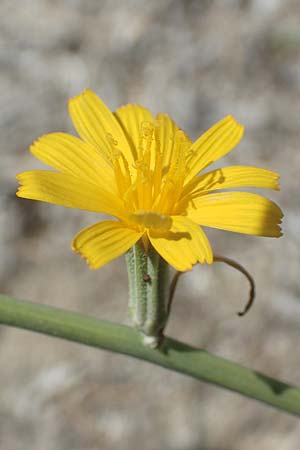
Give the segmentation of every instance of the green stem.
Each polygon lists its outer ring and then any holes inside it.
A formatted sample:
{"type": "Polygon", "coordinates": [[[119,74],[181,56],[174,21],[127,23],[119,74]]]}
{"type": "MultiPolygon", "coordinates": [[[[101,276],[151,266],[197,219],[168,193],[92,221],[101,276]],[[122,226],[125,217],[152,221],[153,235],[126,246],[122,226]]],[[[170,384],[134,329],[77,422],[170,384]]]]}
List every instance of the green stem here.
{"type": "Polygon", "coordinates": [[[232,362],[210,354],[204,350],[195,348],[172,339],[166,337],[160,349],[152,349],[143,345],[141,336],[135,329],[67,311],[16,299],[0,294],[0,323],[7,325],[26,329],[96,347],[132,356],[190,376],[200,380],[215,384],[255,399],[300,417],[300,389],[241,366],[232,362]]]}
{"type": "Polygon", "coordinates": [[[131,248],[126,254],[126,261],[128,274],[130,295],[129,308],[129,313],[134,326],[142,333],[144,345],[154,348],[158,347],[161,341],[164,329],[168,318],[167,307],[169,266],[150,245],[147,254],[140,242],[131,248]]]}

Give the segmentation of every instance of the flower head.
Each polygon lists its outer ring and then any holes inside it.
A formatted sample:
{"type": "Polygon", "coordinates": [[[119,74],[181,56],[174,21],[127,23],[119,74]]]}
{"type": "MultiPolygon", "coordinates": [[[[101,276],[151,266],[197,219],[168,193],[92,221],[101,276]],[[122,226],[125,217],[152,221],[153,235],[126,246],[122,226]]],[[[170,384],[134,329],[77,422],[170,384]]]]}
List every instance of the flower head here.
{"type": "Polygon", "coordinates": [[[229,188],[250,187],[278,189],[278,174],[265,169],[243,166],[226,167],[201,174],[208,166],[231,151],[239,142],[243,134],[243,127],[231,116],[226,117],[214,125],[194,142],[165,114],[159,114],[154,118],[148,110],[138,105],[125,105],[113,113],[90,89],[69,101],[69,111],[75,127],[81,139],[64,133],[54,133],[43,136],[30,147],[32,154],[57,171],[28,171],[17,175],[20,185],[17,196],[95,212],[106,213],[118,219],[101,221],[79,232],[72,242],[73,249],[85,257],[92,268],[97,269],[125,252],[141,239],[146,251],[149,244],[171,265],[181,271],[189,270],[197,262],[213,263],[213,256],[210,244],[201,226],[207,226],[242,233],[261,236],[280,237],[281,209],[270,200],[254,193],[222,191],[229,188]]]}

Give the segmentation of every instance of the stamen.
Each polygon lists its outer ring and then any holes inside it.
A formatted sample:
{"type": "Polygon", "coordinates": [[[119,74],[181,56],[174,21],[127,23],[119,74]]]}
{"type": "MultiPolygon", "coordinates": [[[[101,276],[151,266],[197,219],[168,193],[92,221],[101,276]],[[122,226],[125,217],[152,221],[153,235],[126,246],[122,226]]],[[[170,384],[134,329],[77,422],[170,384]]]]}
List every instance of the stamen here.
{"type": "Polygon", "coordinates": [[[161,188],[161,192],[156,202],[155,207],[156,210],[169,214],[174,210],[176,204],[180,198],[184,181],[186,168],[185,167],[186,138],[183,131],[180,130],[176,132],[175,137],[172,157],[170,161],[170,166],[166,175],[166,178],[162,187],[161,188]]]}
{"type": "Polygon", "coordinates": [[[151,144],[152,144],[154,127],[153,123],[152,123],[148,121],[145,121],[141,123],[140,137],[140,153],[139,157],[144,157],[145,153],[150,150],[151,144]]]}
{"type": "Polygon", "coordinates": [[[143,135],[144,138],[152,137],[154,128],[154,124],[152,122],[148,121],[143,121],[141,124],[141,131],[143,135]]]}
{"type": "Polygon", "coordinates": [[[145,208],[145,197],[146,193],[145,186],[149,180],[148,175],[148,171],[149,171],[146,163],[142,160],[137,160],[139,161],[135,161],[135,167],[137,172],[136,175],[136,180],[135,184],[137,193],[138,209],[143,208],[145,208]]]}
{"type": "Polygon", "coordinates": [[[111,148],[111,153],[110,158],[114,168],[116,183],[117,183],[118,191],[122,197],[129,188],[131,184],[131,177],[128,163],[125,157],[121,151],[117,148],[118,142],[110,133],[107,133],[106,136],[109,144],[111,148]]]}
{"type": "Polygon", "coordinates": [[[156,120],[154,123],[154,127],[155,147],[155,157],[153,175],[153,201],[157,197],[159,193],[161,188],[162,176],[162,157],[160,149],[161,141],[160,143],[159,129],[160,123],[156,120]]]}
{"type": "Polygon", "coordinates": [[[151,167],[151,148],[153,141],[153,135],[154,127],[153,123],[148,121],[141,122],[140,133],[139,145],[138,152],[138,159],[134,162],[133,166],[136,171],[136,185],[137,195],[138,209],[145,209],[147,210],[151,208],[152,200],[152,186],[151,167]]]}
{"type": "Polygon", "coordinates": [[[137,151],[137,157],[129,170],[128,163],[123,154],[117,147],[118,143],[109,132],[106,137],[111,148],[111,158],[115,173],[116,180],[119,192],[128,211],[152,211],[154,215],[152,216],[147,215],[139,219],[132,220],[144,227],[160,228],[165,229],[169,226],[169,222],[165,223],[161,218],[165,215],[167,217],[177,210],[177,205],[181,196],[186,169],[187,140],[183,131],[179,130],[172,136],[174,140],[172,155],[169,162],[170,166],[163,169],[163,158],[161,153],[160,130],[161,123],[157,121],[152,122],[148,121],[143,121],[140,126],[140,130],[139,145],[137,151]],[[167,173],[162,173],[164,169],[167,173]]]}
{"type": "Polygon", "coordinates": [[[112,164],[113,160],[113,154],[115,150],[117,145],[118,145],[118,141],[114,139],[111,133],[106,133],[107,142],[108,142],[110,149],[109,159],[112,164]]]}
{"type": "Polygon", "coordinates": [[[112,147],[116,147],[118,145],[118,141],[114,139],[114,138],[111,133],[106,133],[106,137],[109,143],[112,147]]]}

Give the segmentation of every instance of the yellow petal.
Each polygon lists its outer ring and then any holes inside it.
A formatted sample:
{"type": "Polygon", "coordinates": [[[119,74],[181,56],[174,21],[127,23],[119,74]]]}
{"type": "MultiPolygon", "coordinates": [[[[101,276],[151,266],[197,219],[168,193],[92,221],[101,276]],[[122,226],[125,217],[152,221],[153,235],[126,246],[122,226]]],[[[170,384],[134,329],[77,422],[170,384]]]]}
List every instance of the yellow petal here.
{"type": "MultiPolygon", "coordinates": [[[[172,157],[175,141],[175,137],[176,133],[180,130],[174,121],[166,114],[159,113],[156,117],[157,122],[159,127],[159,134],[160,148],[162,155],[163,167],[169,167],[172,157]]],[[[188,146],[192,146],[192,142],[185,134],[186,141],[188,146]]]]}
{"type": "Polygon", "coordinates": [[[149,229],[148,235],[152,245],[161,256],[171,265],[176,269],[180,271],[190,270],[196,262],[205,263],[203,262],[212,263],[213,257],[211,248],[208,240],[202,229],[188,218],[179,216],[172,216],[173,225],[169,231],[161,232],[149,229]]]}
{"type": "Polygon", "coordinates": [[[71,175],[84,181],[98,185],[103,188],[116,193],[114,173],[112,168],[96,149],[92,145],[81,140],[71,135],[63,133],[53,133],[40,137],[30,148],[32,154],[46,164],[54,168],[63,173],[71,175]]]}
{"type": "Polygon", "coordinates": [[[238,192],[225,192],[221,193],[209,194],[198,197],[192,200],[187,211],[188,217],[200,225],[253,235],[275,237],[281,237],[281,230],[279,225],[283,216],[279,207],[271,201],[259,195],[250,193],[238,192]]]}
{"type": "Polygon", "coordinates": [[[128,104],[117,109],[114,113],[123,130],[128,142],[129,142],[134,159],[138,159],[137,150],[140,144],[141,134],[141,127],[144,122],[152,122],[153,118],[151,112],[145,108],[141,106],[134,104],[128,104]]]}
{"type": "Polygon", "coordinates": [[[97,223],[83,230],[76,235],[72,243],[72,249],[79,253],[85,258],[92,269],[97,269],[111,261],[127,251],[130,248],[139,240],[143,233],[126,227],[121,222],[109,221],[111,220],[97,223]]]}
{"type": "Polygon", "coordinates": [[[123,217],[124,213],[123,206],[120,199],[109,192],[96,185],[82,181],[70,175],[47,171],[38,171],[28,171],[17,175],[20,185],[17,195],[19,197],[47,202],[72,208],[76,208],[96,212],[100,212],[113,215],[117,217],[123,217]]]}
{"type": "Polygon", "coordinates": [[[109,162],[110,162],[113,148],[120,151],[124,154],[129,164],[133,163],[133,159],[130,147],[120,125],[114,115],[97,95],[88,88],[83,93],[75,97],[69,101],[69,109],[72,120],[78,133],[83,139],[96,147],[109,162]]]}
{"type": "Polygon", "coordinates": [[[187,181],[188,181],[206,167],[222,157],[232,150],[239,142],[243,135],[244,127],[240,124],[239,124],[230,114],[214,125],[194,142],[191,148],[191,155],[188,164],[189,171],[187,181]]]}
{"type": "Polygon", "coordinates": [[[239,187],[246,187],[267,188],[277,190],[279,190],[279,186],[278,182],[279,176],[277,173],[264,169],[254,167],[242,166],[233,166],[217,169],[215,170],[194,178],[184,187],[183,195],[189,194],[193,196],[208,191],[212,191],[220,189],[225,189],[239,187]]]}

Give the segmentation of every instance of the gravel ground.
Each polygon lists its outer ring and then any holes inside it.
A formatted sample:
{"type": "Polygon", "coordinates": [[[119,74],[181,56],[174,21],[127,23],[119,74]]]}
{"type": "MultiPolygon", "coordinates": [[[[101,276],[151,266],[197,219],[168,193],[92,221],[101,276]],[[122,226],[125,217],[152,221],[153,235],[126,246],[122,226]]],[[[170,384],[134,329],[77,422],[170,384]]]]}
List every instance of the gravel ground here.
{"type": "MultiPolygon", "coordinates": [[[[243,263],[257,280],[257,304],[244,319],[235,315],[247,297],[248,286],[240,274],[223,265],[196,267],[180,281],[168,330],[170,335],[292,383],[300,384],[299,357],[295,352],[299,341],[300,301],[299,217],[300,115],[300,4],[298,0],[153,1],[49,0],[0,0],[0,137],[1,141],[0,216],[0,291],[22,298],[74,310],[119,322],[127,322],[127,282],[124,262],[122,258],[96,272],[90,271],[82,259],[70,252],[69,243],[78,230],[95,221],[95,215],[15,198],[16,172],[42,167],[28,152],[29,144],[40,135],[53,131],[74,132],[67,111],[67,99],[88,86],[98,93],[112,109],[127,102],[144,104],[154,112],[168,112],[193,139],[224,115],[231,113],[246,126],[246,135],[238,148],[226,157],[225,165],[240,164],[261,166],[281,172],[282,191],[271,195],[285,211],[284,237],[278,240],[250,237],[219,231],[209,231],[214,250],[243,263]]],[[[300,428],[297,419],[239,396],[141,362],[23,331],[0,327],[0,450],[159,450],[250,450],[254,447],[287,450],[299,450],[300,428]]]]}

